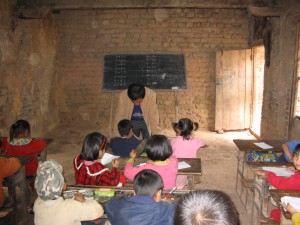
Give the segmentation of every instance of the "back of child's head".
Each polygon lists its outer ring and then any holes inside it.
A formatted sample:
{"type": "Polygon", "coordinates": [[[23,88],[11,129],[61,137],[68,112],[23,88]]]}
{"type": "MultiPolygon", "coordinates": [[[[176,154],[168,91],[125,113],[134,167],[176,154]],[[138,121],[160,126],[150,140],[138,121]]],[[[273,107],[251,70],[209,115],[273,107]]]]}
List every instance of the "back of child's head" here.
{"type": "Polygon", "coordinates": [[[118,130],[120,134],[122,137],[125,136],[129,135],[130,131],[133,127],[132,122],[130,120],[124,119],[122,120],[118,123],[118,130]]]}
{"type": "Polygon", "coordinates": [[[83,160],[90,161],[92,161],[97,159],[99,155],[99,151],[104,149],[105,148],[106,140],[105,136],[98,132],[94,132],[89,134],[85,137],[83,144],[82,149],[80,156],[83,160]]]}
{"type": "Polygon", "coordinates": [[[183,118],[179,120],[178,123],[173,123],[173,129],[181,134],[179,135],[182,136],[184,140],[189,140],[193,130],[197,130],[199,125],[197,122],[193,122],[189,119],[187,118],[183,118]]]}
{"type": "Polygon", "coordinates": [[[293,157],[299,157],[300,153],[300,144],[298,144],[298,146],[297,144],[293,153],[293,157]]]}
{"type": "Polygon", "coordinates": [[[60,197],[64,186],[65,181],[61,171],[63,171],[62,167],[59,163],[54,160],[48,160],[39,165],[38,169],[37,170],[37,175],[35,181],[35,188],[38,195],[42,200],[52,200],[56,199],[60,197]]]}
{"type": "Polygon", "coordinates": [[[149,170],[143,170],[138,173],[134,178],[134,182],[133,182],[135,194],[137,195],[141,195],[145,196],[154,197],[156,193],[160,190],[163,190],[163,182],[161,177],[157,172],[147,169],[149,170]]]}
{"type": "Polygon", "coordinates": [[[9,138],[11,142],[14,138],[17,138],[21,136],[25,135],[26,132],[30,133],[30,124],[25,120],[17,120],[15,123],[10,126],[10,136],[9,138]]]}
{"type": "Polygon", "coordinates": [[[173,153],[173,151],[169,141],[167,137],[163,135],[152,135],[150,139],[147,142],[144,149],[147,154],[148,158],[153,161],[163,161],[169,158],[173,153]]]}
{"type": "Polygon", "coordinates": [[[145,96],[145,89],[144,85],[138,84],[132,84],[128,87],[127,92],[127,94],[130,99],[134,101],[141,98],[143,99],[145,96]]]}
{"type": "Polygon", "coordinates": [[[193,191],[182,197],[179,201],[176,208],[174,220],[174,225],[238,225],[239,223],[238,214],[233,202],[232,201],[229,196],[224,193],[225,192],[210,190],[200,190],[196,191],[193,191]]]}

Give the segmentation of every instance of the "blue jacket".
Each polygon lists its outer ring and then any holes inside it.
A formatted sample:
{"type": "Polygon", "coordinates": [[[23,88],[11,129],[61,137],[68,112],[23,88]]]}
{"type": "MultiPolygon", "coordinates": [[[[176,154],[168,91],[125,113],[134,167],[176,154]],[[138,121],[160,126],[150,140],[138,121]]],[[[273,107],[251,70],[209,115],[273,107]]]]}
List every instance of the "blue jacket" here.
{"type": "Polygon", "coordinates": [[[173,225],[173,220],[176,204],[177,203],[170,203],[163,201],[159,202],[155,202],[153,198],[146,196],[142,196],[138,195],[130,198],[129,197],[113,198],[108,201],[106,205],[106,213],[112,225],[173,225]]]}

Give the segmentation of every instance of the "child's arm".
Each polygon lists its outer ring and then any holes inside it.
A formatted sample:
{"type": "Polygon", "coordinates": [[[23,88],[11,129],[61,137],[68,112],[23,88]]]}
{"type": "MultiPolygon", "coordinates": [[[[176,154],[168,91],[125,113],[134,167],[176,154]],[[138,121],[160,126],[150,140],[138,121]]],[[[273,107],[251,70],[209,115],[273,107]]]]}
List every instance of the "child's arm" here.
{"type": "Polygon", "coordinates": [[[283,151],[286,156],[287,156],[290,161],[292,161],[293,157],[287,144],[285,142],[282,146],[283,151]]]}
{"type": "Polygon", "coordinates": [[[292,175],[292,176],[288,178],[280,176],[276,176],[276,174],[272,172],[267,172],[265,176],[268,182],[273,186],[278,189],[295,190],[299,190],[300,188],[300,178],[298,174],[292,175]]]}

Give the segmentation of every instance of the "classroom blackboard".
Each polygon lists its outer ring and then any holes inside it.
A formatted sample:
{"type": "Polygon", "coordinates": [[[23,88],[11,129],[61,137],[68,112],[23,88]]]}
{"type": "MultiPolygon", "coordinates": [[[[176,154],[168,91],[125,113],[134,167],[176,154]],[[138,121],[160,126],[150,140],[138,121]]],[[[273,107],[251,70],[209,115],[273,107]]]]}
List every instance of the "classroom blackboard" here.
{"type": "Polygon", "coordinates": [[[184,58],[183,54],[114,54],[104,55],[104,65],[103,88],[105,90],[123,90],[133,83],[137,83],[142,84],[152,89],[171,89],[175,90],[180,89],[187,89],[184,58]]]}

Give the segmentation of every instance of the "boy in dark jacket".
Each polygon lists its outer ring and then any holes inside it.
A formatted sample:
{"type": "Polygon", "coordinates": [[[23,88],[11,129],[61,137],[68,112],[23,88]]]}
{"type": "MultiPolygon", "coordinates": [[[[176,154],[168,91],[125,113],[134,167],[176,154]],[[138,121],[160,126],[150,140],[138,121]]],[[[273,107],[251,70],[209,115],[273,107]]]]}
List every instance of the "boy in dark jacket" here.
{"type": "Polygon", "coordinates": [[[134,225],[138,224],[149,225],[172,225],[176,203],[170,203],[165,201],[161,201],[161,197],[163,188],[163,182],[159,174],[152,170],[143,170],[136,175],[134,179],[134,189],[135,195],[131,197],[114,198],[110,199],[106,205],[106,211],[109,220],[111,224],[116,225],[134,225]]]}

